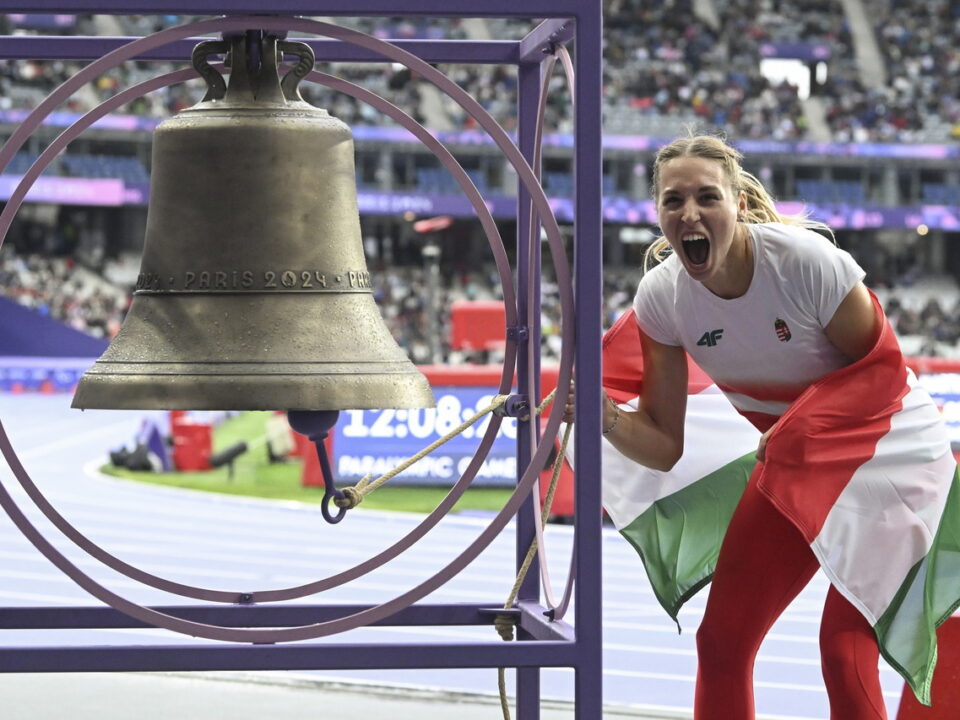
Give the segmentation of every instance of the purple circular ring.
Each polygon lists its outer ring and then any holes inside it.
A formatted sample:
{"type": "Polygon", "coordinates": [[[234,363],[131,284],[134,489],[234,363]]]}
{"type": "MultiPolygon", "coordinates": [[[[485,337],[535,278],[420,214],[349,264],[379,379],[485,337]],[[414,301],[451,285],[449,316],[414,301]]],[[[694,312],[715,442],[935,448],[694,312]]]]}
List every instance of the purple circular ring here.
{"type": "MultiPolygon", "coordinates": [[[[456,503],[470,484],[492,445],[502,421],[495,415],[478,447],[475,457],[441,503],[414,529],[391,547],[342,573],[297,587],[253,592],[226,591],[195,587],[152,575],[113,556],[81,533],[52,506],[19,463],[14,473],[28,495],[48,519],[66,536],[90,555],[116,571],[149,586],[177,595],[216,602],[233,603],[243,593],[258,602],[272,602],[299,598],[336,587],[368,573],[396,557],[429,532],[456,503]]],[[[398,108],[372,93],[351,83],[317,72],[307,76],[311,80],[330,85],[343,92],[361,98],[403,124],[439,156],[461,185],[484,222],[492,227],[497,241],[488,235],[504,283],[504,266],[509,273],[509,264],[499,233],[486,205],[467,174],[448,151],[424,128],[398,108]]],[[[118,93],[85,115],[55,138],[23,176],[11,198],[11,203],[4,211],[13,215],[32,185],[52,159],[83,131],[109,112],[144,94],[176,82],[197,78],[193,70],[182,70],[154,78],[118,93]]],[[[512,341],[503,366],[511,368],[516,344],[512,341]]],[[[509,385],[510,375],[501,379],[501,394],[509,385]]]]}
{"type": "MultiPolygon", "coordinates": [[[[494,139],[514,165],[522,182],[527,186],[545,224],[558,277],[562,305],[572,317],[572,289],[555,218],[533,173],[501,127],[465,92],[424,61],[389,44],[347,29],[303,19],[227,18],[200,22],[166,30],[130,43],[91,63],[48,96],[19,127],[0,151],[0,167],[4,167],[53,107],[93,76],[137,54],[188,35],[194,30],[241,29],[251,25],[268,29],[294,29],[326,35],[366,47],[416,69],[463,106],[494,139]]],[[[28,539],[61,570],[94,596],[126,614],[158,627],[206,638],[242,642],[281,642],[313,638],[345,631],[388,617],[441,586],[475,559],[489,544],[516,512],[538,477],[537,462],[543,463],[550,445],[545,441],[536,451],[515,492],[487,528],[454,560],[425,582],[388,602],[342,618],[312,625],[266,630],[230,628],[187,621],[133,603],[99,585],[61,555],[31,524],[0,484],[0,503],[28,539]]],[[[569,343],[564,341],[557,387],[569,386],[572,356],[569,343]]],[[[14,470],[24,471],[0,425],[0,448],[14,470]]],[[[563,412],[556,406],[549,419],[545,436],[556,436],[563,412]]],[[[573,329],[568,323],[562,326],[562,339],[572,341],[573,329]]]]}

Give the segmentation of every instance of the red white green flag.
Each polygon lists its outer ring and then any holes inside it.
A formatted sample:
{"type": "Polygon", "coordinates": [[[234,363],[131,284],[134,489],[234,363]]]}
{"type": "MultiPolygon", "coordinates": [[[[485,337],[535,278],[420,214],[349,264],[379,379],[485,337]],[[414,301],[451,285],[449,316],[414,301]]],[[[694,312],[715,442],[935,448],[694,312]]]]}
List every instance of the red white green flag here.
{"type": "MultiPolygon", "coordinates": [[[[960,604],[960,482],[947,433],[936,406],[905,365],[892,330],[887,323],[874,349],[863,360],[823,377],[792,402],[768,440],[766,460],[758,486],[806,538],[832,584],[861,611],[875,629],[883,656],[905,679],[921,702],[929,704],[930,683],[936,659],[936,629],[960,604]]],[[[602,491],[604,506],[618,530],[639,552],[657,598],[675,621],[683,603],[711,580],[724,532],[757,461],[754,454],[760,434],[691,361],[684,456],[669,473],[641,467],[604,442],[602,491]]],[[[642,387],[642,362],[638,326],[629,311],[605,334],[603,384],[610,396],[625,407],[635,406],[642,387]]]]}

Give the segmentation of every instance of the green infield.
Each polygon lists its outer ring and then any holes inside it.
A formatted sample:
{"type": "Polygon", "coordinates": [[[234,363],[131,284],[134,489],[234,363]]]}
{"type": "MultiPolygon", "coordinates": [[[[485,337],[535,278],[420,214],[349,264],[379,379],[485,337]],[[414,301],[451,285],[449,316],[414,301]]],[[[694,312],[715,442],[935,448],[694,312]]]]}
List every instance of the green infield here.
{"type": "MultiPolygon", "coordinates": [[[[265,426],[271,412],[245,412],[236,414],[215,428],[213,434],[213,453],[217,452],[241,442],[247,442],[248,450],[234,459],[231,467],[225,466],[207,471],[162,473],[134,471],[109,464],[101,467],[101,471],[111,476],[172,487],[251,497],[317,503],[322,499],[323,489],[318,487],[304,487],[301,482],[302,464],[297,457],[281,462],[271,462],[267,448],[265,426]]],[[[423,513],[431,512],[448,492],[447,487],[419,486],[391,486],[389,482],[365,497],[362,506],[368,508],[423,513]]],[[[453,511],[499,511],[512,492],[510,488],[469,488],[453,511]]]]}

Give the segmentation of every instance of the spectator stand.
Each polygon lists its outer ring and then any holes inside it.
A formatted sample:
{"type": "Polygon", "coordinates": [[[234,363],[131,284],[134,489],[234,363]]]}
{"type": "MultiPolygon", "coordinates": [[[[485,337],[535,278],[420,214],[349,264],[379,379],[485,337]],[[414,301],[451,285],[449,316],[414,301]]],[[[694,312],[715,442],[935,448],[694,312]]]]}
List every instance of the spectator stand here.
{"type": "MultiPolygon", "coordinates": [[[[424,0],[409,14],[414,17],[451,14],[547,18],[517,42],[468,43],[426,40],[390,43],[293,16],[297,14],[336,15],[338,11],[296,0],[278,0],[271,16],[243,17],[248,2],[221,3],[216,9],[227,17],[167,29],[143,38],[40,38],[22,45],[24,58],[52,57],[59,53],[96,60],[46,98],[0,150],[0,166],[5,165],[51,109],[95,74],[146,53],[159,60],[185,57],[195,42],[189,35],[217,31],[299,31],[335,38],[309,42],[320,59],[393,60],[418,71],[465,107],[511,160],[522,182],[518,205],[518,289],[505,298],[511,349],[505,362],[501,391],[509,392],[517,353],[518,392],[529,402],[538,397],[538,304],[535,284],[540,267],[538,226],[546,232],[567,319],[576,318],[563,329],[565,345],[557,386],[567,387],[574,359],[578,368],[578,424],[599,427],[600,205],[598,188],[601,175],[599,90],[601,21],[600,4],[568,0],[531,0],[522,6],[503,0],[488,0],[480,7],[451,9],[448,2],[424,0]],[[575,153],[580,189],[576,199],[575,279],[572,283],[557,224],[531,166],[538,163],[536,107],[546,63],[561,43],[575,42],[577,71],[575,153]],[[429,65],[442,62],[512,64],[518,68],[518,145],[466,94],[429,65]],[[572,303],[574,286],[579,288],[575,313],[572,303]],[[587,340],[572,347],[574,334],[587,340]]],[[[5,629],[155,626],[224,642],[207,645],[108,646],[0,648],[0,672],[71,671],[339,668],[517,667],[517,714],[525,720],[539,716],[539,667],[552,666],[575,668],[576,718],[584,720],[601,716],[600,543],[599,490],[595,482],[578,484],[576,538],[571,574],[561,604],[554,601],[544,566],[540,568],[549,607],[541,603],[536,573],[528,575],[509,614],[518,620],[519,643],[316,644],[308,641],[378,622],[382,624],[491,624],[499,610],[482,605],[414,605],[470,564],[513,517],[517,518],[517,568],[539,529],[538,507],[530,492],[549,453],[563,413],[555,403],[538,446],[535,418],[520,435],[518,467],[524,468],[513,497],[473,544],[432,578],[390,602],[375,606],[297,605],[272,606],[267,603],[304,597],[331,586],[330,578],[299,588],[243,593],[189,587],[158,578],[126,564],[94,544],[44,503],[38,503],[55,525],[88,553],[131,578],[181,596],[210,601],[208,605],[147,608],[112,593],[66,559],[30,522],[3,487],[0,503],[23,534],[66,574],[107,606],[88,608],[4,608],[0,614],[5,629]],[[575,624],[563,622],[564,611],[575,597],[575,624]]],[[[0,220],[3,234],[30,185],[59,150],[97,118],[144,91],[190,77],[183,70],[118,93],[62,134],[25,174],[0,220]]],[[[62,10],[115,14],[163,12],[168,3],[62,0],[62,10]]],[[[580,433],[576,439],[577,471],[589,477],[599,476],[599,433],[580,433]]],[[[416,539],[408,536],[387,551],[339,577],[339,584],[353,579],[400,553],[416,539]]],[[[351,5],[351,15],[391,14],[393,5],[383,0],[366,0],[351,5]]],[[[20,483],[36,492],[2,431],[0,446],[20,483]]],[[[494,226],[476,189],[464,178],[460,183],[481,216],[494,226]]],[[[325,80],[387,111],[385,104],[328,76],[325,80]]],[[[181,12],[210,12],[210,2],[178,2],[181,12]]],[[[396,118],[428,144],[429,134],[400,112],[396,118]]],[[[0,10],[24,11],[24,2],[0,0],[0,10]]],[[[430,148],[441,157],[443,148],[436,143],[430,148]]]]}
{"type": "MultiPolygon", "coordinates": [[[[627,0],[606,2],[603,78],[604,128],[607,133],[674,137],[688,121],[719,129],[733,139],[754,138],[801,139],[817,141],[943,143],[960,136],[958,21],[956,5],[948,0],[807,0],[684,0],[661,4],[627,0]],[[801,101],[796,84],[770,80],[761,72],[760,63],[767,58],[791,59],[828,69],[826,80],[815,80],[815,104],[801,101]]],[[[338,66],[338,74],[428,118],[431,129],[450,130],[472,127],[475,121],[455,103],[437,95],[410,70],[356,63],[338,66]]],[[[414,41],[442,37],[472,42],[492,38],[519,41],[529,29],[529,22],[511,18],[438,19],[357,17],[338,19],[346,26],[377,36],[414,41]]],[[[190,20],[192,16],[8,15],[6,32],[55,34],[139,35],[190,20]]],[[[0,65],[0,110],[31,107],[80,67],[73,58],[0,65]]],[[[517,90],[516,78],[498,65],[444,63],[437,67],[466,89],[501,123],[512,124],[517,90]]],[[[111,95],[118,86],[131,84],[174,65],[131,61],[70,98],[71,110],[85,111],[111,95]]],[[[391,124],[383,116],[352,97],[307,86],[306,99],[330,110],[352,126],[391,124]]],[[[135,100],[129,111],[156,119],[191,104],[196,99],[188,87],[177,85],[135,100]]],[[[546,124],[567,133],[572,125],[568,94],[561,80],[553,79],[546,124]]]]}

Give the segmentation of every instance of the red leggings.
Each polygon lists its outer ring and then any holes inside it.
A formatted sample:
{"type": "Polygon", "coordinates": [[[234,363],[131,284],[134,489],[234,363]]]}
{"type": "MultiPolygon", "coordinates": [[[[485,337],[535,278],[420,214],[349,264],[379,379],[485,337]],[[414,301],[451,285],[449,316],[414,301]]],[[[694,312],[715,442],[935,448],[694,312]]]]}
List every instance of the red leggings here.
{"type": "MultiPolygon", "coordinates": [[[[696,720],[750,720],[754,719],[753,675],[754,661],[761,643],[771,626],[818,570],[818,562],[799,531],[775,509],[771,502],[758,490],[752,477],[733,517],[722,546],[704,615],[697,633],[698,665],[694,716],[696,720]]],[[[886,720],[878,667],[879,653],[875,635],[867,620],[831,585],[822,614],[820,633],[821,664],[831,711],[830,720],[886,720]]]]}

